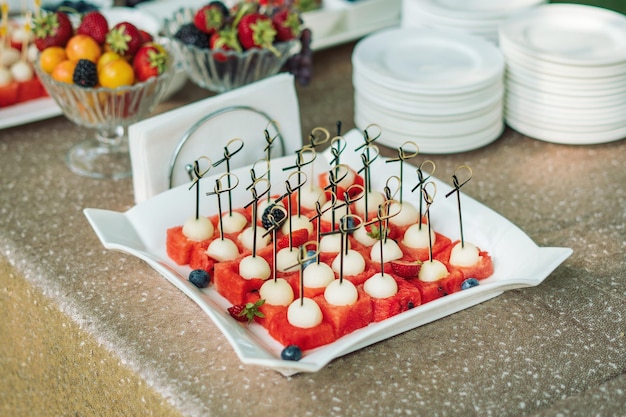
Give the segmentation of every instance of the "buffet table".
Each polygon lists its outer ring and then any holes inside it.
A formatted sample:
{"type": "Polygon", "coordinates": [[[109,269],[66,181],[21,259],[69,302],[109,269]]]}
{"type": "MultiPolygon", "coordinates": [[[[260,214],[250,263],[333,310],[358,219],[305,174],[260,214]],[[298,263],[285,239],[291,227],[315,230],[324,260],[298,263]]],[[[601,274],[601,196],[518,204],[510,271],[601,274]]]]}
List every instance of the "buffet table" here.
{"type": "MultiPolygon", "coordinates": [[[[540,246],[572,247],[574,253],[538,287],[505,292],[499,297],[334,360],[320,372],[286,377],[272,370],[243,365],[218,329],[190,299],[137,258],[104,249],[81,212],[88,207],[125,211],[134,205],[131,179],[112,181],[86,179],[70,173],[63,161],[66,150],[87,132],[62,116],[0,131],[1,213],[0,228],[0,414],[16,416],[36,415],[343,416],[437,415],[441,416],[496,415],[623,415],[626,405],[626,174],[626,141],[590,146],[557,145],[534,140],[507,129],[497,141],[481,149],[460,154],[428,156],[437,163],[437,173],[450,173],[461,164],[471,165],[475,176],[463,191],[518,225],[540,246]]],[[[316,125],[332,129],[340,119],[346,131],[354,126],[350,58],[354,42],[316,53],[313,82],[307,87],[297,86],[304,138],[316,125]]],[[[158,108],[158,113],[210,95],[206,92],[189,84],[158,108]]],[[[393,150],[382,148],[383,155],[393,155],[393,150]]]]}

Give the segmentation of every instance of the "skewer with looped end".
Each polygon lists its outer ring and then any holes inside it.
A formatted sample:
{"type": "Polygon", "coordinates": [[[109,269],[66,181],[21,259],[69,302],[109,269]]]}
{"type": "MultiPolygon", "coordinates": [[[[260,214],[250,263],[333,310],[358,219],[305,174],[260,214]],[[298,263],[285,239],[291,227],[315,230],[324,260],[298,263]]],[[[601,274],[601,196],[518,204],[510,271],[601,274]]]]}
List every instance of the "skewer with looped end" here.
{"type": "MultiPolygon", "coordinates": [[[[317,244],[318,248],[320,247],[321,237],[322,237],[321,232],[321,219],[324,213],[325,213],[329,210],[334,210],[336,204],[338,200],[335,194],[331,192],[331,198],[330,203],[323,210],[319,201],[315,201],[315,206],[316,214],[310,218],[310,222],[316,221],[316,226],[317,244]]],[[[320,261],[319,255],[316,260],[316,263],[319,265],[320,261]]]]}
{"type": "Polygon", "coordinates": [[[286,192],[282,195],[275,199],[275,203],[280,202],[283,198],[287,197],[287,212],[286,214],[288,223],[289,235],[289,248],[292,249],[293,238],[292,233],[292,202],[291,195],[302,187],[307,181],[307,175],[300,171],[293,171],[288,177],[285,183],[286,192]],[[293,185],[291,183],[293,176],[297,177],[297,183],[293,185]]]}
{"type": "MultiPolygon", "coordinates": [[[[303,306],[304,302],[304,271],[306,263],[313,260],[317,257],[319,257],[319,248],[316,241],[309,241],[299,246],[298,250],[297,259],[297,264],[300,265],[299,272],[299,279],[300,301],[300,305],[303,306]],[[316,248],[310,253],[308,249],[306,249],[312,245],[316,248]]],[[[289,268],[292,268],[296,265],[294,265],[289,268]]]]}
{"type": "Polygon", "coordinates": [[[196,187],[195,210],[195,219],[198,220],[199,218],[199,211],[200,189],[200,185],[199,183],[203,176],[212,168],[211,161],[207,156],[201,156],[191,165],[192,169],[192,183],[189,188],[190,191],[194,186],[196,187]],[[209,166],[204,170],[201,169],[200,164],[200,160],[206,160],[209,162],[209,166]]]}
{"type": "Polygon", "coordinates": [[[425,184],[422,188],[423,198],[426,204],[425,215],[426,213],[428,227],[429,249],[429,261],[433,261],[433,254],[432,250],[433,246],[431,233],[432,233],[431,227],[430,214],[430,207],[434,200],[437,190],[435,182],[430,181],[425,184]],[[433,188],[432,192],[427,191],[429,186],[433,188]]]}
{"type": "MultiPolygon", "coordinates": [[[[224,163],[226,164],[226,174],[230,174],[230,160],[232,156],[233,156],[243,149],[244,144],[243,140],[238,138],[234,138],[229,141],[224,148],[223,158],[213,163],[212,167],[216,167],[224,163]]],[[[230,176],[227,177],[228,185],[227,189],[228,191],[228,211],[229,215],[232,215],[232,190],[235,187],[231,187],[230,176]]]]}
{"type": "MultiPolygon", "coordinates": [[[[277,267],[276,269],[277,261],[277,231],[281,226],[281,222],[277,221],[276,217],[270,212],[267,217],[271,226],[269,228],[263,235],[263,238],[270,234],[272,234],[273,258],[273,263],[274,267],[270,269],[272,269],[272,278],[276,283],[277,277],[277,267]]],[[[276,206],[275,210],[280,210],[283,214],[282,218],[287,215],[286,209],[282,206],[276,206]]]]}
{"type": "Polygon", "coordinates": [[[357,152],[371,144],[373,144],[382,135],[382,131],[381,127],[377,124],[370,124],[362,131],[363,135],[364,143],[359,146],[354,150],[357,152]],[[370,131],[371,130],[374,132],[370,133],[370,131]]]}
{"type": "MultiPolygon", "coordinates": [[[[280,125],[275,121],[273,120],[269,122],[264,131],[264,135],[266,143],[264,150],[265,154],[265,159],[267,170],[267,178],[270,182],[271,186],[271,152],[272,146],[275,140],[280,137],[280,125]],[[276,131],[273,137],[269,131],[270,126],[274,127],[276,131]]],[[[268,197],[270,194],[268,192],[268,197]]]]}
{"type": "Polygon", "coordinates": [[[309,145],[315,148],[324,144],[330,139],[330,132],[326,128],[322,127],[315,127],[309,135],[309,145]]]}
{"type": "Polygon", "coordinates": [[[461,187],[471,180],[473,172],[471,168],[467,165],[461,165],[456,168],[452,177],[454,187],[451,191],[446,194],[446,198],[456,192],[457,198],[457,203],[459,220],[460,230],[460,235],[461,247],[464,248],[465,246],[463,230],[463,226],[461,204],[461,193],[460,191],[461,187]],[[459,175],[462,171],[466,171],[466,176],[461,176],[462,180],[459,180],[459,175]]]}
{"type": "Polygon", "coordinates": [[[427,160],[422,162],[416,171],[418,178],[418,182],[411,190],[413,193],[419,187],[419,215],[420,219],[418,228],[421,232],[422,223],[421,219],[423,214],[423,187],[426,182],[434,175],[436,168],[435,163],[431,160],[427,160]],[[432,169],[428,174],[429,175],[424,176],[424,168],[428,165],[430,165],[432,169]]]}
{"type": "MultiPolygon", "coordinates": [[[[328,178],[329,184],[325,187],[324,191],[330,190],[336,197],[338,185],[341,181],[347,177],[350,168],[346,165],[342,164],[339,164],[329,170],[328,174],[328,178]],[[343,174],[340,177],[339,174],[343,174]]],[[[335,214],[334,209],[331,213],[332,220],[331,223],[331,229],[334,230],[335,224],[335,214]]]]}
{"type": "Polygon", "coordinates": [[[220,215],[218,216],[219,222],[219,226],[220,240],[224,240],[223,223],[222,209],[221,198],[221,194],[225,192],[229,193],[229,199],[233,189],[237,187],[239,181],[238,177],[234,174],[228,172],[219,176],[215,181],[214,191],[205,193],[208,196],[213,195],[217,195],[218,212],[220,215]],[[225,177],[227,180],[227,185],[225,189],[223,186],[222,181],[225,177]],[[236,181],[232,185],[231,177],[236,181]]]}
{"type": "Polygon", "coordinates": [[[252,222],[251,226],[253,231],[252,256],[255,257],[256,255],[257,238],[258,218],[258,202],[262,197],[270,192],[270,184],[268,178],[254,178],[254,171],[255,170],[251,169],[251,175],[253,178],[253,183],[247,188],[251,191],[252,195],[252,201],[245,205],[244,208],[246,208],[252,205],[252,222]],[[256,186],[261,183],[265,183],[266,187],[261,193],[258,192],[256,186]]]}
{"type": "Polygon", "coordinates": [[[400,180],[399,195],[399,201],[401,205],[403,201],[403,197],[402,186],[404,178],[403,173],[404,161],[416,157],[419,153],[419,147],[415,142],[411,141],[405,141],[397,150],[398,157],[387,159],[385,163],[400,162],[399,175],[400,180]],[[409,151],[405,150],[405,148],[409,148],[409,151]]]}
{"type": "Polygon", "coordinates": [[[392,213],[390,209],[395,200],[388,199],[381,204],[379,206],[376,218],[369,222],[364,222],[361,226],[365,227],[370,224],[377,222],[380,231],[379,235],[380,251],[380,261],[381,275],[384,275],[384,251],[383,247],[387,240],[389,219],[399,214],[400,212],[400,208],[398,204],[398,211],[392,213]]]}
{"type": "MultiPolygon", "coordinates": [[[[372,190],[371,172],[370,167],[376,159],[378,159],[380,153],[378,148],[375,144],[371,144],[365,147],[365,151],[361,153],[362,168],[358,170],[357,174],[363,173],[365,188],[369,194],[372,190]],[[371,151],[374,151],[374,155],[372,157],[371,151]]],[[[366,201],[366,208],[367,206],[367,199],[366,201]]]]}
{"type": "Polygon", "coordinates": [[[340,249],[339,254],[340,258],[339,267],[339,278],[341,284],[343,281],[343,276],[344,256],[347,255],[349,249],[348,242],[348,236],[362,226],[362,220],[358,215],[350,214],[346,214],[340,218],[338,229],[329,231],[321,234],[324,236],[340,233],[340,249]]]}
{"type": "Polygon", "coordinates": [[[341,156],[347,147],[347,142],[343,136],[335,136],[331,141],[330,147],[330,151],[333,156],[330,162],[330,166],[336,166],[341,164],[341,156]]]}
{"type": "MultiPolygon", "coordinates": [[[[282,168],[284,172],[285,171],[295,168],[298,176],[297,182],[302,185],[307,182],[307,176],[303,173],[302,168],[307,165],[311,165],[311,178],[314,178],[313,163],[318,155],[312,146],[306,145],[304,147],[296,151],[296,161],[295,165],[282,168]],[[302,179],[302,175],[305,175],[304,182],[302,179]],[[310,155],[306,158],[305,155],[310,155]]],[[[297,193],[297,216],[299,217],[301,213],[301,193],[297,193]]],[[[313,181],[309,182],[312,188],[313,181]]]]}

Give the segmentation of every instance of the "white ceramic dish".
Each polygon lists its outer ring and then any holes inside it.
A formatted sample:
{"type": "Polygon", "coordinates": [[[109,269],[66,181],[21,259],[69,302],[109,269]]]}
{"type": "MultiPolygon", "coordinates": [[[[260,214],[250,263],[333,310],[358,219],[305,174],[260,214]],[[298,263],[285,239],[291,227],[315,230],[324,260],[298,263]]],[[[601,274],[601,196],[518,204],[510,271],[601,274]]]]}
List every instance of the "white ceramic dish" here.
{"type": "Polygon", "coordinates": [[[590,6],[570,4],[548,4],[515,15],[500,25],[500,38],[508,40],[537,59],[568,65],[585,65],[594,66],[609,65],[626,61],[626,17],[622,14],[605,9],[590,6]]]}
{"type": "Polygon", "coordinates": [[[408,0],[413,2],[423,8],[435,13],[452,17],[469,19],[479,17],[483,19],[498,19],[509,15],[521,9],[532,7],[545,2],[545,0],[508,0],[504,1],[500,0],[408,0]]]}
{"type": "Polygon", "coordinates": [[[479,38],[462,34],[453,34],[432,29],[407,28],[380,31],[363,39],[356,45],[352,57],[354,69],[370,79],[378,79],[380,83],[392,89],[419,93],[440,91],[448,93],[470,91],[492,84],[501,76],[504,69],[504,60],[500,51],[493,45],[479,38]]]}
{"type": "Polygon", "coordinates": [[[543,125],[539,126],[535,125],[525,118],[522,120],[512,114],[510,115],[505,113],[505,119],[507,124],[515,130],[523,134],[536,139],[548,142],[571,145],[588,145],[612,142],[626,138],[626,127],[621,127],[616,129],[597,131],[599,132],[581,132],[579,131],[573,132],[565,130],[558,130],[551,126],[547,126],[543,125]]]}
{"type": "MultiPolygon", "coordinates": [[[[494,262],[494,274],[478,286],[420,306],[384,321],[367,326],[322,347],[305,352],[303,358],[297,362],[280,360],[281,346],[268,335],[264,328],[256,324],[245,326],[231,318],[225,310],[230,304],[211,287],[201,291],[186,280],[191,268],[175,265],[165,254],[165,232],[167,228],[181,224],[194,210],[195,193],[188,190],[188,185],[182,185],[143,202],[124,213],[95,209],[85,209],[85,215],[104,246],[109,249],[120,250],[142,259],[198,304],[223,333],[243,363],[264,366],[288,375],[300,372],[316,372],[336,358],[495,297],[506,290],[538,285],[573,252],[567,248],[540,248],[521,230],[501,216],[463,194],[463,209],[465,213],[464,234],[467,240],[490,251],[494,262]]],[[[457,223],[446,219],[457,219],[456,204],[443,196],[451,186],[435,179],[439,191],[431,208],[432,224],[440,232],[449,236],[458,236],[457,223]]],[[[292,164],[294,156],[272,161],[272,180],[277,187],[284,183],[286,176],[281,167],[292,164]]],[[[237,206],[249,202],[250,193],[241,186],[234,191],[233,200],[237,206]]],[[[361,134],[353,130],[345,136],[351,150],[363,141],[361,134]]],[[[330,153],[326,153],[315,160],[317,172],[328,167],[330,153]]],[[[344,152],[346,164],[358,164],[360,156],[353,152],[344,152]]],[[[372,169],[385,169],[384,158],[377,158],[372,169]]],[[[249,178],[249,168],[234,171],[240,178],[249,178]]],[[[405,202],[416,197],[406,190],[405,202]]],[[[376,179],[376,189],[384,185],[383,179],[376,179]]],[[[207,178],[205,183],[210,184],[214,180],[207,178]]]]}

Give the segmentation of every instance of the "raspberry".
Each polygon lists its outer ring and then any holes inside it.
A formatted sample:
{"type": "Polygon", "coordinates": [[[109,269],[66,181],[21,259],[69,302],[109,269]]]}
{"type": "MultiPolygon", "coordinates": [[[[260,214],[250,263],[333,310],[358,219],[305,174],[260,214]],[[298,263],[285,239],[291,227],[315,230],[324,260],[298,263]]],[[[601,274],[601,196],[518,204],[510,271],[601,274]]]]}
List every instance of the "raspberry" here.
{"type": "Polygon", "coordinates": [[[73,77],[73,81],[76,85],[87,88],[94,87],[97,85],[98,81],[97,68],[95,63],[91,61],[84,59],[80,59],[77,64],[74,70],[73,77]]]}

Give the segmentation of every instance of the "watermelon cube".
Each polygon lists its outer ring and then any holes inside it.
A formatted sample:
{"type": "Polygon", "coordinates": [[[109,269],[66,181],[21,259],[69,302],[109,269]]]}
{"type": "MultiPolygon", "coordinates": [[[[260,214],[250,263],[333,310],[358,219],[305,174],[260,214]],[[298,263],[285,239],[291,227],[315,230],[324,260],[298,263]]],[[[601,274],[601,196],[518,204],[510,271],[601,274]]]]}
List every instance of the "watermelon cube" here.
{"type": "Polygon", "coordinates": [[[280,343],[285,346],[291,345],[295,345],[304,351],[328,344],[334,342],[336,338],[333,324],[325,319],[317,326],[310,328],[300,328],[292,325],[288,322],[287,315],[287,308],[275,314],[267,327],[269,334],[280,343]]]}
{"type": "Polygon", "coordinates": [[[214,268],[213,281],[217,292],[220,294],[234,305],[243,304],[247,302],[252,293],[258,292],[265,280],[260,279],[245,279],[239,275],[239,259],[234,261],[220,262],[215,264],[214,268]]]}
{"type": "Polygon", "coordinates": [[[373,320],[373,311],[371,298],[362,288],[358,290],[358,299],[354,304],[346,306],[336,306],[331,304],[326,301],[323,295],[316,297],[315,300],[322,311],[324,317],[333,324],[337,338],[341,337],[367,325],[373,320]]]}

